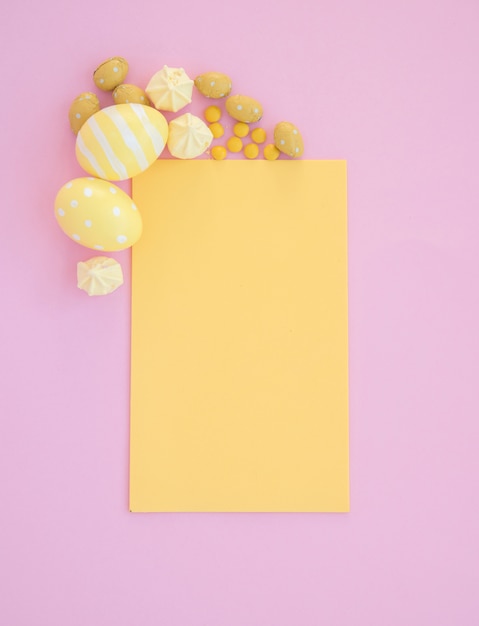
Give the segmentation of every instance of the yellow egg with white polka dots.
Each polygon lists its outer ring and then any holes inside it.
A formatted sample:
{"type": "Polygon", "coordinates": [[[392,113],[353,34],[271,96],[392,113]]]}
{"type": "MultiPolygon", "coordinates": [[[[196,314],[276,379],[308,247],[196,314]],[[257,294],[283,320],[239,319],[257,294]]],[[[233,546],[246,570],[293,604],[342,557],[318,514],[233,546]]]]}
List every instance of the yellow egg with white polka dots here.
{"type": "Polygon", "coordinates": [[[85,122],[78,133],[76,143],[76,153],[77,159],[82,168],[91,175],[107,180],[124,180],[133,177],[147,169],[158,157],[165,147],[168,135],[168,124],[163,114],[152,107],[136,103],[123,103],[104,108],[93,115],[85,122]]]}
{"type": "Polygon", "coordinates": [[[140,238],[142,231],[142,220],[140,214],[132,200],[123,190],[109,182],[91,177],[83,177],[74,179],[63,185],[56,196],[55,205],[55,217],[60,227],[66,235],[81,245],[99,251],[119,251],[130,247],[140,238]]]}
{"type": "Polygon", "coordinates": [[[250,97],[242,95],[237,95],[231,96],[226,100],[225,106],[228,113],[233,119],[247,124],[257,122],[262,118],[263,112],[262,105],[256,100],[250,97]]]}

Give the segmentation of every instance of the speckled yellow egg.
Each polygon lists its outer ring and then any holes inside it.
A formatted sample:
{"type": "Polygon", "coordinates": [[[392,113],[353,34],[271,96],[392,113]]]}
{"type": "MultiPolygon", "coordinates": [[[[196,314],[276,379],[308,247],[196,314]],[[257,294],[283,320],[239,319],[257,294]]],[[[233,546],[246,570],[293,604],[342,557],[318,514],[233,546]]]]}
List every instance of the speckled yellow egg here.
{"type": "Polygon", "coordinates": [[[249,123],[253,123],[259,121],[263,114],[263,109],[260,103],[256,100],[250,97],[241,95],[236,95],[228,98],[225,103],[225,106],[228,113],[232,118],[240,122],[249,123]]]}
{"type": "Polygon", "coordinates": [[[303,139],[297,127],[293,124],[289,122],[279,122],[274,129],[274,143],[277,149],[289,156],[293,158],[297,158],[301,157],[304,151],[303,139]]]}
{"type": "Polygon", "coordinates": [[[158,157],[164,149],[168,135],[168,124],[162,113],[152,107],[139,104],[118,104],[101,110],[87,120],[78,133],[76,144],[76,155],[80,166],[91,175],[108,180],[123,180],[133,177],[147,169],[158,157]]]}
{"type": "Polygon", "coordinates": [[[123,83],[128,71],[128,62],[123,57],[113,57],[101,63],[94,72],[93,79],[96,86],[100,89],[106,91],[111,91],[120,84],[123,83]]]}
{"type": "Polygon", "coordinates": [[[195,86],[199,90],[201,94],[208,98],[222,98],[230,94],[232,87],[232,80],[225,74],[214,72],[207,72],[196,77],[194,81],[195,86]]]}
{"type": "Polygon", "coordinates": [[[84,92],[75,98],[70,107],[69,112],[69,120],[72,131],[77,134],[84,123],[94,114],[100,110],[100,105],[98,97],[93,92],[84,92]]]}
{"type": "Polygon", "coordinates": [[[130,197],[118,187],[109,182],[95,178],[87,177],[73,179],[62,186],[55,199],[55,217],[60,227],[67,236],[85,247],[100,251],[116,251],[128,248],[134,244],[140,238],[142,231],[142,221],[140,213],[130,197]]]}
{"type": "Polygon", "coordinates": [[[145,91],[139,87],[135,85],[123,83],[115,88],[112,94],[115,104],[136,103],[138,104],[149,105],[150,103],[149,99],[145,91]]]}

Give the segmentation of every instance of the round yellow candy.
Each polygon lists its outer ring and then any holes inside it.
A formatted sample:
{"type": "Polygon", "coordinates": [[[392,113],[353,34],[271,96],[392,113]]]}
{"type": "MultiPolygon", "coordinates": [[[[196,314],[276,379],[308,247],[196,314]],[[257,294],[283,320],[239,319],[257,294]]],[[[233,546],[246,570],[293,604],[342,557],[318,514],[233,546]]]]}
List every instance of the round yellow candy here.
{"type": "Polygon", "coordinates": [[[221,123],[217,122],[214,122],[209,125],[209,128],[212,133],[214,138],[219,138],[223,136],[224,134],[224,129],[221,123]]]}
{"type": "Polygon", "coordinates": [[[276,147],[274,144],[269,144],[265,146],[263,153],[264,154],[264,158],[271,161],[278,159],[280,152],[276,147]]]}
{"type": "Polygon", "coordinates": [[[99,251],[119,251],[130,247],[140,238],[142,231],[142,220],[140,214],[132,200],[123,190],[109,182],[95,178],[82,177],[74,179],[63,185],[56,196],[55,205],[55,217],[60,227],[66,235],[81,245],[99,251]]]}
{"type": "Polygon", "coordinates": [[[228,139],[227,144],[228,149],[230,152],[237,153],[241,151],[243,147],[243,143],[241,139],[239,137],[235,136],[228,139]]]}
{"type": "Polygon", "coordinates": [[[264,143],[266,139],[266,131],[262,128],[258,127],[253,130],[251,134],[251,138],[255,143],[260,144],[264,143]]]}
{"type": "Polygon", "coordinates": [[[239,122],[234,125],[233,131],[234,133],[237,137],[243,138],[247,136],[249,132],[249,125],[243,122],[239,122]]]}
{"type": "Polygon", "coordinates": [[[220,121],[221,115],[221,110],[218,106],[212,105],[208,107],[207,107],[204,113],[204,118],[205,116],[206,121],[211,123],[220,121]]]}
{"type": "Polygon", "coordinates": [[[213,159],[217,160],[221,160],[225,159],[227,155],[227,151],[225,147],[223,146],[216,146],[211,149],[211,155],[213,159]]]}
{"type": "Polygon", "coordinates": [[[244,155],[249,159],[254,159],[258,156],[259,150],[258,145],[254,143],[249,143],[251,144],[246,145],[244,149],[244,155]]]}

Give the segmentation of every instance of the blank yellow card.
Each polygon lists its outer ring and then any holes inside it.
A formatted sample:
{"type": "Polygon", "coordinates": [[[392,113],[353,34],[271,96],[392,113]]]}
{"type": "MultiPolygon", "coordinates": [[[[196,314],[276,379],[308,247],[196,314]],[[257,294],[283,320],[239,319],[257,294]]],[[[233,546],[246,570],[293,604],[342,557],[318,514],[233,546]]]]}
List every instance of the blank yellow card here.
{"type": "Polygon", "coordinates": [[[133,248],[130,509],[134,511],[345,511],[349,509],[348,424],[347,255],[346,163],[342,161],[264,161],[160,160],[133,181],[133,197],[143,216],[145,234],[133,248]]]}

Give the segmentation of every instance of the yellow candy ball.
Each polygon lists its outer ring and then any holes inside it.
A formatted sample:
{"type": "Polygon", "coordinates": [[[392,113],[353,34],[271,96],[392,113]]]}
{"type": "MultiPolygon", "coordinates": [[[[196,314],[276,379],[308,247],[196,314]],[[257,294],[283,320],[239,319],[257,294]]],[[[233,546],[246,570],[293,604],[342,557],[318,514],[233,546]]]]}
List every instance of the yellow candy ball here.
{"type": "Polygon", "coordinates": [[[209,124],[209,129],[210,129],[212,133],[214,138],[219,138],[223,136],[224,134],[224,129],[221,123],[217,122],[216,122],[209,124]]]}
{"type": "Polygon", "coordinates": [[[247,136],[249,132],[249,125],[243,122],[239,122],[234,125],[233,131],[234,133],[237,137],[243,138],[247,136]]]}
{"type": "Polygon", "coordinates": [[[214,123],[212,122],[217,122],[220,120],[221,116],[221,110],[218,106],[212,105],[208,107],[207,107],[205,111],[204,112],[204,116],[207,122],[214,123]]]}
{"type": "Polygon", "coordinates": [[[249,143],[244,149],[244,155],[249,159],[254,159],[258,156],[259,150],[258,146],[254,143],[249,143]]]}
{"type": "Polygon", "coordinates": [[[243,147],[243,143],[241,139],[239,137],[235,136],[230,138],[227,142],[227,146],[229,151],[235,153],[237,153],[241,151],[243,147]]]}
{"type": "Polygon", "coordinates": [[[225,159],[227,155],[227,151],[225,147],[223,146],[216,146],[211,149],[211,155],[214,160],[221,160],[225,159]]]}
{"type": "Polygon", "coordinates": [[[262,128],[258,127],[253,130],[251,134],[251,138],[255,143],[260,144],[264,143],[266,139],[266,131],[262,128]]]}
{"type": "Polygon", "coordinates": [[[264,158],[271,161],[278,159],[280,152],[276,147],[274,144],[269,144],[264,148],[263,155],[264,153],[264,158]]]}

